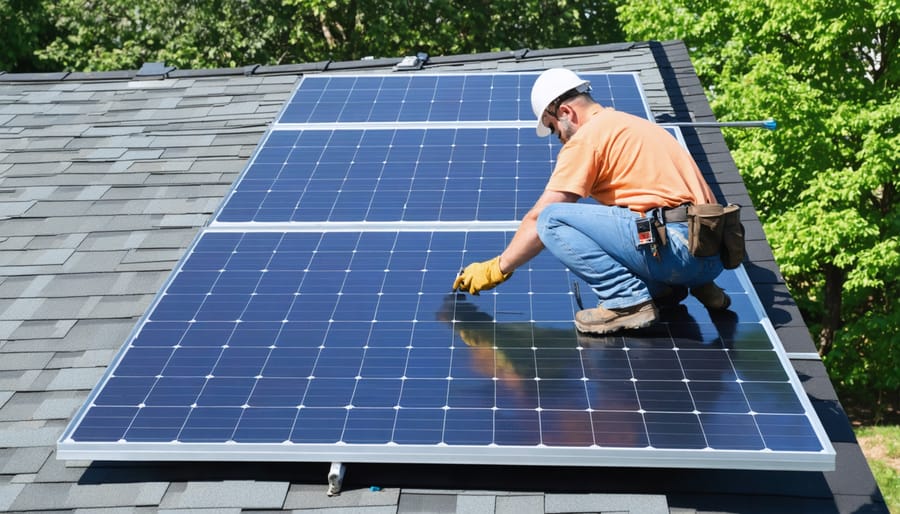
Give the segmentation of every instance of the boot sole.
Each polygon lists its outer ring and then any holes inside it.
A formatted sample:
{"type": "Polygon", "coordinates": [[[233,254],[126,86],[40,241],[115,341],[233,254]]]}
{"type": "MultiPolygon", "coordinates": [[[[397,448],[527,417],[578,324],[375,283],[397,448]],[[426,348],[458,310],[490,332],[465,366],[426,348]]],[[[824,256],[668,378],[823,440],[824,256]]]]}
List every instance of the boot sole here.
{"type": "Polygon", "coordinates": [[[622,316],[611,322],[602,326],[584,324],[575,319],[575,326],[579,332],[591,334],[600,335],[627,329],[636,329],[648,327],[656,321],[658,317],[657,313],[650,311],[644,311],[622,316]]]}

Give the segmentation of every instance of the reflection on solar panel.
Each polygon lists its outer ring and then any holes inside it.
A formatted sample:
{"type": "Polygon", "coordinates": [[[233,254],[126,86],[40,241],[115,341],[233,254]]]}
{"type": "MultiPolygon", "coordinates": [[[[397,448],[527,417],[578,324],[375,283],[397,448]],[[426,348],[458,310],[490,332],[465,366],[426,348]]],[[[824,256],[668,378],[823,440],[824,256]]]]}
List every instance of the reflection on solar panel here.
{"type": "MultiPolygon", "coordinates": [[[[336,88],[336,98],[355,109],[367,91],[410,88],[420,77],[323,77],[305,80],[209,227],[199,236],[90,398],[59,441],[59,457],[97,459],[267,460],[737,468],[819,470],[833,467],[834,453],[743,271],[727,272],[719,280],[733,298],[732,310],[714,317],[692,298],[649,329],[600,338],[579,336],[572,324],[576,296],[569,289],[574,277],[549,254],[539,256],[496,290],[477,296],[448,293],[453,278],[464,263],[491,258],[509,241],[519,219],[540,192],[558,148],[533,136],[533,122],[485,128],[414,125],[391,128],[366,125],[387,111],[376,110],[361,124],[322,127],[311,121],[284,121],[304,110],[311,91],[336,88]]],[[[454,76],[464,84],[508,84],[527,98],[530,75],[454,76]]],[[[479,87],[455,91],[474,95],[479,87]]],[[[445,77],[422,77],[429,84],[445,77]]]]}

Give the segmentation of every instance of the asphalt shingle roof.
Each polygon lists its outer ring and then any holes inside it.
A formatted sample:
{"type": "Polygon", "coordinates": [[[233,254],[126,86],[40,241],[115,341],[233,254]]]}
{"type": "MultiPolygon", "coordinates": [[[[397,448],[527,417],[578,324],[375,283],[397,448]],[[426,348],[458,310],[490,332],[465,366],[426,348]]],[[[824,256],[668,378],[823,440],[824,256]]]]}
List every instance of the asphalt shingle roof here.
{"type": "MultiPolygon", "coordinates": [[[[231,512],[424,513],[702,512],[887,512],[886,508],[821,361],[807,359],[816,349],[788,292],[738,172],[718,128],[685,128],[686,142],[720,199],[742,204],[749,242],[746,268],[771,319],[837,451],[837,470],[828,472],[573,468],[540,469],[517,467],[360,464],[349,466],[341,496],[325,496],[328,465],[295,463],[64,462],[55,458],[55,443],[184,252],[224,196],[302,74],[324,72],[390,72],[399,58],[339,63],[328,62],[218,70],[174,70],[165,75],[136,76],[134,71],[99,73],[0,74],[0,512],[231,512]]],[[[660,121],[715,120],[682,42],[665,42],[438,57],[431,58],[423,71],[522,71],[564,66],[585,70],[638,72],[650,105],[660,121]]]]}

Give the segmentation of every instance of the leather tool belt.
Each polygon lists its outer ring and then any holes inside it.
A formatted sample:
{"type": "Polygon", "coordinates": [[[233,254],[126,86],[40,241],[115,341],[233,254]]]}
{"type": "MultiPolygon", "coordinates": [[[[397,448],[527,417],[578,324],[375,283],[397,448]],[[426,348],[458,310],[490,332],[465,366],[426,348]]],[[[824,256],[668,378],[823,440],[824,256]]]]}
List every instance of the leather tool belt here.
{"type": "Polygon", "coordinates": [[[689,250],[691,254],[697,257],[706,257],[719,254],[726,269],[736,268],[743,260],[745,252],[744,229],[740,221],[740,206],[734,203],[724,206],[717,204],[683,205],[672,208],[656,208],[648,211],[646,219],[653,228],[652,242],[667,245],[665,223],[687,223],[689,250]]]}

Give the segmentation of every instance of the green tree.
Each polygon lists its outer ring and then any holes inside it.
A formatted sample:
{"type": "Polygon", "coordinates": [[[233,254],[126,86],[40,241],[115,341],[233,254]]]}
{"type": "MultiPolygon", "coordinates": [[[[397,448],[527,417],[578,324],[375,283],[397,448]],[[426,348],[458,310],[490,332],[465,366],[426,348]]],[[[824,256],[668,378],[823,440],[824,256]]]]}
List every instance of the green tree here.
{"type": "Polygon", "coordinates": [[[350,60],[368,56],[396,57],[423,51],[432,55],[442,55],[527,48],[540,48],[594,44],[620,40],[622,33],[617,23],[614,1],[562,0],[524,0],[424,0],[384,1],[284,0],[297,8],[292,42],[307,50],[302,56],[308,60],[320,59],[325,56],[338,60],[350,60]]]}
{"type": "Polygon", "coordinates": [[[780,128],[775,132],[725,129],[725,136],[755,204],[785,278],[810,327],[833,377],[844,387],[896,391],[900,386],[900,241],[900,198],[896,195],[900,173],[900,13],[895,0],[804,0],[645,1],[627,0],[620,8],[620,19],[628,36],[643,39],[684,39],[717,117],[722,120],[776,118],[780,128]]]}
{"type": "Polygon", "coordinates": [[[44,71],[40,62],[34,54],[35,49],[40,48],[49,42],[53,37],[52,26],[48,21],[43,1],[25,0],[0,0],[0,27],[4,27],[0,34],[0,71],[8,71],[27,72],[44,71]]]}
{"type": "Polygon", "coordinates": [[[585,45],[622,40],[613,1],[563,0],[488,1],[484,0],[256,0],[44,0],[52,28],[52,42],[36,52],[49,68],[83,71],[135,69],[145,62],[160,61],[183,68],[233,67],[242,65],[360,59],[367,56],[398,57],[426,51],[430,56],[503,50],[585,45]]]}
{"type": "Polygon", "coordinates": [[[259,0],[252,2],[241,0],[60,0],[47,2],[47,11],[59,35],[50,43],[36,52],[42,59],[59,69],[86,71],[137,69],[144,62],[162,61],[183,68],[233,67],[248,64],[274,64],[290,58],[289,35],[294,8],[283,6],[281,0],[259,0]]]}

